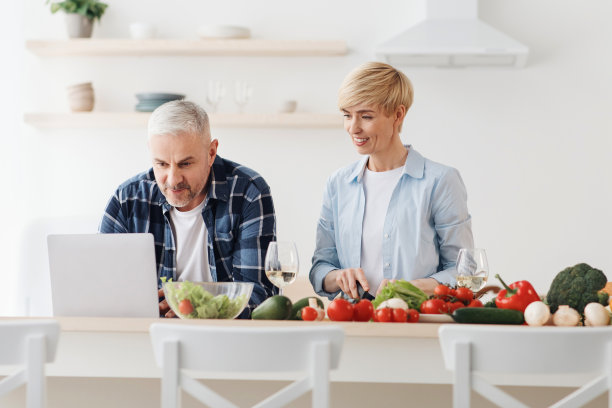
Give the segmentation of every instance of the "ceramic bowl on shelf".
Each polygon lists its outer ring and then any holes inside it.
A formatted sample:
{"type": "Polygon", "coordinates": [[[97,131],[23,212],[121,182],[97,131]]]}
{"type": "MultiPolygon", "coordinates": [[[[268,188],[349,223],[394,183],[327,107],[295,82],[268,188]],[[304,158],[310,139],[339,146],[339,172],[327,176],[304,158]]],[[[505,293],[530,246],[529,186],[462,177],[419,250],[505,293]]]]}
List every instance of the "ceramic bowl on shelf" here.
{"type": "Polygon", "coordinates": [[[93,110],[94,104],[94,91],[91,82],[82,83],[73,85],[67,87],[67,91],[68,101],[71,111],[76,112],[88,112],[93,110]]]}
{"type": "Polygon", "coordinates": [[[223,25],[210,25],[208,24],[199,26],[197,30],[197,34],[200,38],[205,39],[238,39],[251,38],[250,29],[246,27],[241,26],[223,25]]]}
{"type": "Polygon", "coordinates": [[[165,298],[172,311],[179,317],[183,319],[205,318],[212,319],[233,319],[240,315],[248,303],[253,289],[253,283],[243,282],[201,282],[180,281],[163,283],[163,289],[165,298]]]}
{"type": "Polygon", "coordinates": [[[162,105],[167,102],[175,100],[181,100],[185,98],[185,95],[181,94],[167,93],[139,93],[135,95],[139,102],[135,107],[135,111],[146,112],[152,112],[158,107],[162,105]]]}

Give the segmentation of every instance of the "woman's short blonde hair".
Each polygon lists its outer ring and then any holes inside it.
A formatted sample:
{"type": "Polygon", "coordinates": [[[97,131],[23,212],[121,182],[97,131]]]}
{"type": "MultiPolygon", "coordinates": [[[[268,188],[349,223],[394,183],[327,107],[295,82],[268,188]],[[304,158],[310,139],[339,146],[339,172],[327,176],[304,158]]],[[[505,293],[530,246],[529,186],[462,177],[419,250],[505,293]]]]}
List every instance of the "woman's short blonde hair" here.
{"type": "Polygon", "coordinates": [[[369,62],[360,66],[351,72],[344,80],[339,90],[338,105],[339,109],[342,110],[359,104],[374,105],[382,108],[387,115],[393,113],[400,105],[404,105],[408,111],[413,101],[413,88],[411,83],[407,76],[400,71],[387,64],[379,62],[369,62]]]}

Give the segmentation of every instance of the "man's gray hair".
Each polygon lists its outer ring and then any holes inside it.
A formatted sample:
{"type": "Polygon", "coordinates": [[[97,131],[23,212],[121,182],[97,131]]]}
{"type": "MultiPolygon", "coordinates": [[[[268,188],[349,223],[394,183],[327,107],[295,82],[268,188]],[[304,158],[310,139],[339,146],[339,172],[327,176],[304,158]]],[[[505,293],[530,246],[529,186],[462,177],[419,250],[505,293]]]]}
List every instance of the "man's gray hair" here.
{"type": "Polygon", "coordinates": [[[205,141],[210,139],[210,128],[208,116],[204,109],[192,102],[180,100],[176,100],[165,103],[154,110],[148,122],[148,139],[150,140],[152,136],[161,135],[175,135],[187,133],[200,136],[205,141]]]}

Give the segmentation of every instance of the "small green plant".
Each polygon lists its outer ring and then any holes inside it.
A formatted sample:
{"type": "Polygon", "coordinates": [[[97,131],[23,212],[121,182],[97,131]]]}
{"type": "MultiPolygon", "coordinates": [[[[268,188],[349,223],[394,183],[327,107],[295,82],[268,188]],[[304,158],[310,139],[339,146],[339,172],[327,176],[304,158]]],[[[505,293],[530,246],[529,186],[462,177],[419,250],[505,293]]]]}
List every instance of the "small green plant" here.
{"type": "MultiPolygon", "coordinates": [[[[51,3],[51,12],[56,13],[57,11],[62,10],[67,13],[79,14],[84,16],[93,21],[96,19],[100,20],[101,17],[104,13],[108,5],[97,0],[63,0],[65,1],[51,3]]],[[[47,4],[50,2],[47,0],[47,4]]]]}

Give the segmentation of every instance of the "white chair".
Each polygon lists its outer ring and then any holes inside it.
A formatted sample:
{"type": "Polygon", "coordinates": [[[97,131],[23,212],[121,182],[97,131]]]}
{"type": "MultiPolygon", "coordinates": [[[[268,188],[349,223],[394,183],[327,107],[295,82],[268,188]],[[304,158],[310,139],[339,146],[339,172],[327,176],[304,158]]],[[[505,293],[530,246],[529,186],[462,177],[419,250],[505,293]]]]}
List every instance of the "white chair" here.
{"type": "MultiPolygon", "coordinates": [[[[442,325],[438,331],[446,369],[454,371],[453,408],[466,408],[470,406],[470,394],[472,389],[501,407],[526,407],[528,406],[486,381],[486,374],[535,374],[540,375],[566,373],[579,374],[594,374],[598,376],[556,403],[551,407],[580,407],[611,388],[612,382],[612,326],[600,327],[545,327],[466,325],[442,325]]],[[[609,395],[609,407],[612,407],[612,391],[609,395]]]]}
{"type": "Polygon", "coordinates": [[[27,408],[41,408],[46,406],[45,363],[54,361],[59,333],[59,324],[54,320],[9,320],[0,322],[0,365],[19,366],[19,370],[0,381],[0,395],[5,394],[26,383],[26,400],[27,408]]]}
{"type": "Polygon", "coordinates": [[[298,372],[304,373],[302,377],[254,406],[258,408],[284,406],[312,389],[312,406],[318,408],[329,407],[329,370],[337,368],[344,338],[343,330],[336,326],[280,327],[231,327],[183,325],[156,323],[151,325],[150,331],[156,362],[162,369],[161,408],[180,407],[179,397],[181,388],[202,402],[216,408],[237,408],[237,406],[187,374],[184,370],[194,370],[225,373],[298,372]]]}

